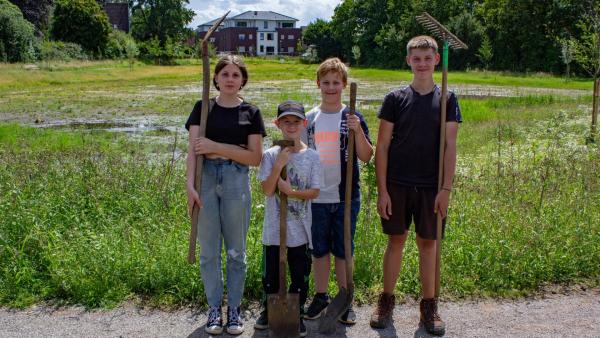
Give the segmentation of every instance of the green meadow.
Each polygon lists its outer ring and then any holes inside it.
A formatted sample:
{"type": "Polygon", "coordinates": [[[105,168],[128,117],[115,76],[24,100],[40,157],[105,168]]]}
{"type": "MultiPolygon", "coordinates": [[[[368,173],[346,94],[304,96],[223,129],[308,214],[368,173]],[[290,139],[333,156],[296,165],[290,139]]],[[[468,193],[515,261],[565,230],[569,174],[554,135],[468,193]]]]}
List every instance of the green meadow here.
{"type": "MultiPolygon", "coordinates": [[[[136,64],[131,71],[127,62],[40,63],[36,69],[27,69],[21,64],[0,64],[0,271],[0,306],[24,307],[40,302],[79,304],[89,307],[114,307],[127,300],[165,307],[206,304],[198,266],[186,264],[190,220],[186,214],[185,173],[186,132],[182,127],[195,101],[200,97],[201,66],[197,61],[182,61],[176,66],[165,67],[136,64]]],[[[600,279],[600,151],[598,143],[588,144],[592,82],[588,79],[564,79],[544,74],[510,74],[490,72],[450,72],[450,88],[458,93],[464,120],[459,130],[457,170],[442,255],[442,297],[448,299],[482,297],[518,297],[537,292],[550,284],[598,286],[600,279]]],[[[309,107],[317,103],[320,96],[315,84],[316,65],[302,64],[293,59],[271,60],[247,59],[251,79],[241,95],[261,108],[266,123],[273,119],[276,105],[287,98],[297,99],[309,107]]],[[[356,301],[371,304],[382,287],[381,260],[386,243],[376,211],[375,169],[372,162],[361,166],[362,207],[357,228],[355,267],[356,301]]],[[[385,93],[410,81],[410,72],[351,67],[350,78],[358,83],[358,107],[367,119],[373,142],[377,140],[377,109],[385,93]]],[[[246,303],[261,299],[261,236],[264,200],[252,169],[253,208],[247,255],[246,303]]],[[[418,258],[413,233],[408,243],[396,294],[418,297],[418,258]]],[[[279,135],[276,129],[268,127],[269,140],[279,135]]],[[[330,292],[336,293],[332,277],[330,292]]]]}

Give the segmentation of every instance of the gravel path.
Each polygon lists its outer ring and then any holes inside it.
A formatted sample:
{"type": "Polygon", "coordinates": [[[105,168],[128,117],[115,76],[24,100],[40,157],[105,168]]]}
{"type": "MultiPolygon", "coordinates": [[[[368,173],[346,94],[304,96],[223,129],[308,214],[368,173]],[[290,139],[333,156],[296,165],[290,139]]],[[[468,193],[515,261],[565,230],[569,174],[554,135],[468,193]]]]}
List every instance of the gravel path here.
{"type": "MultiPolygon", "coordinates": [[[[441,303],[441,312],[447,323],[447,337],[600,337],[600,288],[558,294],[548,293],[542,296],[516,300],[484,300],[441,303]]],[[[38,306],[23,310],[0,309],[0,337],[209,337],[204,332],[205,315],[191,309],[183,309],[171,312],[140,308],[129,304],[114,310],[88,311],[80,307],[55,308],[47,306],[38,306]]],[[[352,327],[339,326],[334,337],[431,337],[418,327],[418,303],[410,300],[395,307],[394,326],[385,330],[372,330],[367,323],[373,306],[355,307],[358,323],[352,327]]],[[[265,331],[253,331],[252,325],[257,316],[256,311],[247,312],[246,332],[239,337],[268,337],[265,331]]],[[[317,333],[317,322],[306,321],[310,337],[324,337],[317,333]]]]}

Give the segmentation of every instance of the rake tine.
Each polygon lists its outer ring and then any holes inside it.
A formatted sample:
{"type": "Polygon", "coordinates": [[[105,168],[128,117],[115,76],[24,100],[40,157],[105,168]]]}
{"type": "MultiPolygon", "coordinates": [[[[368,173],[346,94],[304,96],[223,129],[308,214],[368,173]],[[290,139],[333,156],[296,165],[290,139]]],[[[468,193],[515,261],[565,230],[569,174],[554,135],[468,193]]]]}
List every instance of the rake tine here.
{"type": "Polygon", "coordinates": [[[417,16],[416,18],[419,23],[432,32],[432,34],[443,40],[448,42],[450,46],[454,49],[468,49],[467,45],[465,44],[459,39],[434,18],[426,12],[421,13],[423,14],[417,16]]]}

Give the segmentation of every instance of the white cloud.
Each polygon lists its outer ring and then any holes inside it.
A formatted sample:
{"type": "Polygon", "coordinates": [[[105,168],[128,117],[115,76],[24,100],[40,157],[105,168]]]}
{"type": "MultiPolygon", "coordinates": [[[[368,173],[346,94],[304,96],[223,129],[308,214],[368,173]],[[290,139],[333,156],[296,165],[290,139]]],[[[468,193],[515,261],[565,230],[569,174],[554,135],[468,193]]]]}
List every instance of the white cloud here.
{"type": "Polygon", "coordinates": [[[305,26],[319,18],[321,19],[330,20],[334,10],[341,0],[280,0],[276,1],[258,0],[239,0],[235,1],[229,0],[215,0],[211,1],[205,0],[191,0],[188,6],[197,14],[189,26],[194,28],[203,23],[210,21],[219,17],[229,10],[231,10],[230,16],[234,16],[243,12],[256,10],[263,11],[272,11],[298,19],[297,27],[305,26]]]}

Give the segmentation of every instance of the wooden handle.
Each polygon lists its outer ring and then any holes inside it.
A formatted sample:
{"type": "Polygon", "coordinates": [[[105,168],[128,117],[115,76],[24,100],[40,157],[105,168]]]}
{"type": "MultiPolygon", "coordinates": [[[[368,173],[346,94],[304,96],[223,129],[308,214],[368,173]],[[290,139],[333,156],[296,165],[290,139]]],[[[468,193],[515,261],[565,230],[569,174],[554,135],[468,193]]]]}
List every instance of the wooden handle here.
{"type": "MultiPolygon", "coordinates": [[[[346,285],[349,292],[351,294],[350,290],[353,290],[353,264],[351,238],[351,202],[352,190],[353,168],[354,149],[355,137],[354,130],[348,129],[348,139],[346,176],[345,189],[344,227],[344,245],[345,253],[346,275],[346,285]]],[[[353,81],[350,85],[350,103],[348,117],[355,114],[355,110],[357,89],[357,84],[353,81]]]]}
{"type": "MultiPolygon", "coordinates": [[[[440,119],[440,133],[439,154],[438,177],[438,192],[440,191],[443,183],[444,173],[445,139],[446,131],[445,125],[446,120],[447,100],[447,63],[443,65],[442,80],[441,110],[440,119]]],[[[436,237],[436,254],[435,289],[435,297],[438,298],[440,293],[440,281],[441,259],[441,252],[442,230],[443,221],[440,211],[437,212],[436,237]]],[[[443,51],[447,54],[447,48],[443,51]]]]}
{"type": "MultiPolygon", "coordinates": [[[[286,264],[287,232],[287,195],[279,190],[280,204],[280,224],[279,259],[279,294],[283,296],[286,292],[286,276],[285,278],[286,270],[286,264]]],[[[284,166],[281,172],[281,178],[286,181],[287,178],[287,166],[284,166]]]]}

